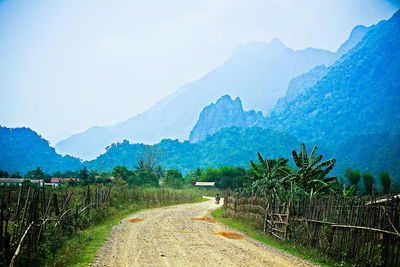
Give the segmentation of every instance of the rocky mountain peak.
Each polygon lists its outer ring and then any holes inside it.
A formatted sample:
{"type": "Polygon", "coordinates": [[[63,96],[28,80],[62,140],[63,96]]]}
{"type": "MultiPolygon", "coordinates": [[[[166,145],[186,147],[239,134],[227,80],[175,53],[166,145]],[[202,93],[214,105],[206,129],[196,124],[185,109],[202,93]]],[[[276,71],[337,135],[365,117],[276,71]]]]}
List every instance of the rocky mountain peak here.
{"type": "Polygon", "coordinates": [[[255,112],[254,110],[246,111],[243,110],[242,103],[239,97],[233,100],[229,95],[224,95],[215,102],[205,107],[200,114],[199,119],[190,134],[189,141],[192,142],[197,142],[202,140],[221,129],[233,126],[242,127],[248,127],[257,126],[262,127],[265,123],[264,118],[261,112],[255,112]]]}

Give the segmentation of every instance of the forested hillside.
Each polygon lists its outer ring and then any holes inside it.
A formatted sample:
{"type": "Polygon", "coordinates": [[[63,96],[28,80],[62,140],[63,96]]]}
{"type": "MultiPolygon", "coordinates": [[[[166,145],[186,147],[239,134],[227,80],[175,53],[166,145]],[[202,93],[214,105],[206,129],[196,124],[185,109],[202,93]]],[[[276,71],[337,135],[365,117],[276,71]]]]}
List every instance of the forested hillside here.
{"type": "Polygon", "coordinates": [[[0,158],[0,169],[7,170],[9,173],[18,171],[24,173],[37,167],[40,166],[48,172],[54,172],[58,170],[63,171],[70,169],[75,170],[81,168],[81,162],[79,159],[69,156],[62,156],[56,153],[53,147],[50,147],[48,141],[44,139],[34,131],[28,128],[8,128],[0,126],[0,145],[1,149],[0,158]]]}
{"type": "Polygon", "coordinates": [[[400,96],[399,92],[400,76],[400,13],[398,12],[390,20],[382,22],[367,33],[362,41],[327,70],[320,80],[307,88],[307,83],[297,88],[295,92],[288,90],[288,95],[279,101],[280,105],[272,111],[269,121],[269,126],[278,130],[293,133],[298,139],[333,145],[347,138],[359,135],[367,135],[383,133],[399,134],[400,126],[400,96]]]}
{"type": "Polygon", "coordinates": [[[283,132],[290,132],[300,141],[311,143],[320,144],[330,148],[330,154],[338,159],[338,169],[343,169],[351,166],[370,171],[376,174],[383,170],[388,170],[398,178],[400,174],[400,158],[399,153],[400,139],[400,15],[398,11],[390,20],[382,22],[375,26],[365,35],[364,39],[330,68],[317,68],[292,80],[286,96],[280,99],[268,119],[268,126],[283,132]]]}
{"type": "Polygon", "coordinates": [[[154,153],[158,162],[166,169],[177,169],[185,173],[198,167],[238,166],[249,167],[249,159],[255,159],[258,151],[271,158],[284,157],[290,157],[292,149],[298,146],[297,140],[288,134],[284,134],[268,129],[256,128],[258,127],[248,128],[230,127],[221,130],[198,143],[180,142],[177,140],[163,140],[158,144],[151,146],[146,146],[142,144],[131,144],[127,141],[120,143],[114,144],[108,148],[106,153],[97,158],[96,160],[88,162],[88,167],[102,171],[109,171],[116,166],[121,165],[131,168],[136,166],[138,160],[145,156],[144,153],[150,151],[154,153]]]}

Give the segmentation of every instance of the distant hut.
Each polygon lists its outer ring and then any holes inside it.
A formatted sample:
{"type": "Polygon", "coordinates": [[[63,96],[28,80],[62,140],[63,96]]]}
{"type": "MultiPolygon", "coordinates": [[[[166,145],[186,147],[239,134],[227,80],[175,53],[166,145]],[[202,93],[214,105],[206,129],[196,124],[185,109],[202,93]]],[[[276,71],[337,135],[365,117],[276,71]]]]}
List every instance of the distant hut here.
{"type": "Polygon", "coordinates": [[[215,184],[215,182],[196,182],[195,185],[195,187],[203,188],[208,189],[216,189],[215,184]]]}

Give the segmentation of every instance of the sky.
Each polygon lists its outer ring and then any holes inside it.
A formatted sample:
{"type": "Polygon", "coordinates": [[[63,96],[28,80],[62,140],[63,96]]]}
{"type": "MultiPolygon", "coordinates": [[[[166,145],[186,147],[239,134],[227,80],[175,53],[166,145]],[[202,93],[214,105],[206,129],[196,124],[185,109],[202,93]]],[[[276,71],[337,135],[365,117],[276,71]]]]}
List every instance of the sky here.
{"type": "Polygon", "coordinates": [[[185,84],[197,79],[224,62],[236,48],[253,40],[268,42],[276,37],[294,50],[310,47],[322,48],[334,51],[347,39],[352,28],[357,25],[369,26],[389,17],[400,8],[400,1],[376,0],[197,0],[140,1],[59,0],[0,0],[0,125],[10,127],[30,127],[52,143],[94,126],[111,125],[130,118],[144,111],[185,84]]]}

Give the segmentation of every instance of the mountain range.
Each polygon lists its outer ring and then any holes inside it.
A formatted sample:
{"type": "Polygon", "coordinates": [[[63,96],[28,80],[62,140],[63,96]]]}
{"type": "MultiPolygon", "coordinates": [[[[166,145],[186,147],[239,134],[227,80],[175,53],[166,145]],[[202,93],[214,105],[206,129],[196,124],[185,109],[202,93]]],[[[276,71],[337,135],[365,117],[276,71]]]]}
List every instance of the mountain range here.
{"type": "MultiPolygon", "coordinates": [[[[354,29],[354,35],[361,31],[364,38],[358,43],[331,66],[317,66],[305,73],[292,79],[289,84],[286,95],[279,99],[269,115],[264,117],[260,114],[255,121],[254,116],[247,119],[249,112],[244,112],[241,108],[239,99],[233,100],[225,96],[212,105],[205,108],[202,112],[196,126],[191,133],[192,140],[201,139],[219,129],[233,125],[240,127],[256,126],[269,128],[285,133],[290,133],[298,140],[311,145],[318,144],[323,146],[327,155],[338,159],[337,169],[341,171],[350,166],[355,166],[365,171],[370,171],[376,174],[384,170],[389,170],[396,175],[400,175],[400,49],[400,13],[398,12],[390,20],[382,22],[374,26],[367,32],[362,28],[354,29]]],[[[258,114],[254,110],[252,114],[258,114]]]]}
{"type": "Polygon", "coordinates": [[[56,144],[56,151],[62,154],[66,154],[86,159],[93,159],[105,151],[105,147],[112,143],[126,139],[132,142],[152,144],[166,138],[185,140],[189,138],[190,132],[195,125],[203,108],[218,99],[222,96],[228,94],[233,97],[240,97],[245,109],[253,109],[268,114],[279,98],[285,95],[289,83],[291,79],[321,64],[330,65],[354,46],[363,36],[368,29],[362,26],[356,26],[352,32],[349,39],[334,53],[323,49],[309,48],[301,50],[294,50],[285,46],[280,40],[274,39],[268,43],[253,41],[244,46],[238,48],[226,62],[197,80],[183,86],[171,95],[163,99],[146,111],[126,121],[111,126],[101,127],[93,127],[82,133],[72,135],[56,144]]]}
{"type": "Polygon", "coordinates": [[[1,149],[0,158],[0,169],[6,170],[10,173],[19,172],[22,174],[34,169],[38,166],[45,167],[46,172],[54,172],[58,170],[63,171],[70,169],[75,170],[81,168],[81,163],[80,159],[69,156],[62,156],[56,153],[54,148],[49,145],[49,142],[44,139],[34,131],[28,128],[9,128],[0,126],[0,145],[1,149]]]}
{"type": "MultiPolygon", "coordinates": [[[[229,165],[248,166],[248,162],[258,151],[268,158],[285,157],[290,158],[290,151],[297,148],[304,141],[309,149],[313,145],[318,145],[322,154],[327,158],[337,158],[337,164],[333,173],[340,176],[345,168],[350,167],[371,172],[376,175],[385,170],[399,180],[400,170],[400,11],[391,18],[369,28],[356,27],[348,40],[334,53],[323,51],[317,52],[328,55],[324,64],[316,64],[321,58],[308,65],[307,69],[287,80],[285,92],[263,109],[257,108],[258,103],[272,101],[264,99],[253,102],[254,109],[248,103],[262,95],[254,84],[261,80],[252,81],[250,68],[246,70],[246,66],[268,65],[263,71],[257,69],[254,77],[273,68],[269,65],[282,59],[286,53],[298,58],[307,58],[299,55],[309,52],[288,50],[277,39],[268,44],[250,44],[235,53],[231,59],[199,80],[183,87],[174,94],[159,102],[148,111],[132,119],[132,124],[128,121],[114,126],[93,128],[81,136],[73,136],[76,140],[75,145],[82,145],[82,151],[88,146],[97,147],[100,141],[105,143],[105,151],[94,160],[82,162],[78,158],[60,156],[37,134],[27,128],[19,129],[0,128],[0,143],[5,149],[0,158],[0,169],[23,171],[41,165],[46,171],[55,169],[64,170],[68,168],[74,169],[84,166],[102,171],[111,170],[114,166],[121,165],[133,168],[145,149],[151,148],[160,152],[160,163],[166,168],[175,168],[185,172],[197,167],[229,165]],[[156,144],[151,146],[126,140],[119,142],[112,141],[115,133],[125,130],[128,135],[135,131],[128,128],[139,123],[138,136],[147,123],[154,124],[146,130],[156,144]],[[158,142],[154,135],[162,136],[163,129],[181,134],[185,131],[190,141],[164,139],[158,142]],[[242,89],[247,88],[243,96],[217,89],[235,83],[242,89]],[[272,58],[266,56],[259,60],[255,59],[261,50],[276,54],[272,58]],[[232,63],[235,58],[239,62],[248,62],[244,66],[232,63]],[[203,104],[202,94],[206,95],[207,104],[203,104]],[[189,119],[194,120],[190,129],[189,119]],[[173,121],[178,122],[167,127],[173,121]],[[239,75],[242,70],[245,74],[239,75]]],[[[275,81],[270,73],[263,81],[276,82],[279,78],[275,81]]],[[[260,85],[266,88],[270,85],[260,85]]]]}

